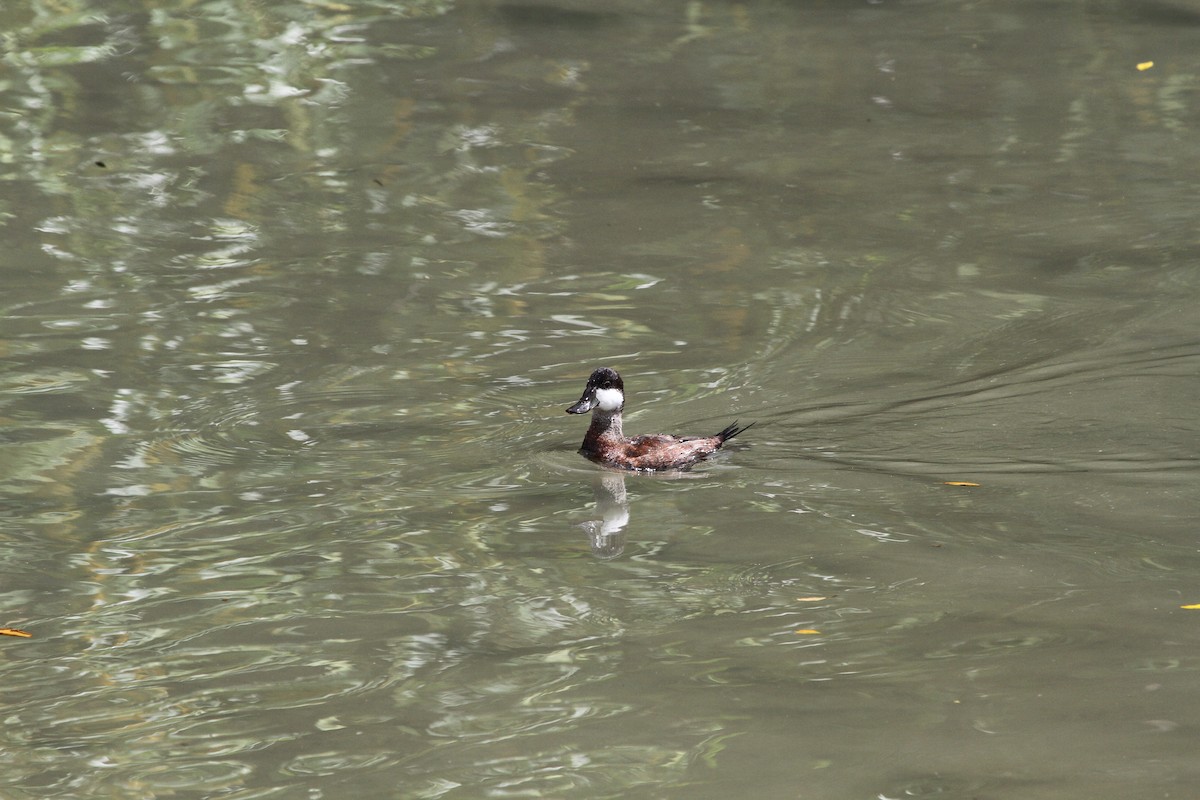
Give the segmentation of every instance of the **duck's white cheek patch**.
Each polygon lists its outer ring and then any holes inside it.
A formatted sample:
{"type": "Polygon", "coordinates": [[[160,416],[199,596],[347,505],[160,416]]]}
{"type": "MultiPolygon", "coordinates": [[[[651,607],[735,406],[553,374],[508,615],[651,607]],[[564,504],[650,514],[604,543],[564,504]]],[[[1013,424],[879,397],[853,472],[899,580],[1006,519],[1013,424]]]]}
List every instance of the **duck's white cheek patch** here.
{"type": "Polygon", "coordinates": [[[623,394],[619,389],[598,389],[595,394],[597,407],[606,412],[611,412],[619,410],[623,404],[623,394]]]}

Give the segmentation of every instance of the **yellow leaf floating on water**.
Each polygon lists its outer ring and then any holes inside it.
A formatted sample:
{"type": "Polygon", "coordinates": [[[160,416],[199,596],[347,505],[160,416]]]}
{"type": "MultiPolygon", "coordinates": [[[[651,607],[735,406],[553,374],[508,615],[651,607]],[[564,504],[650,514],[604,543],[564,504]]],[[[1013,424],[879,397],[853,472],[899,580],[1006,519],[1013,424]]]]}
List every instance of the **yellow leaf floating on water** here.
{"type": "Polygon", "coordinates": [[[942,485],[961,487],[977,487],[981,485],[973,482],[959,481],[945,481],[942,485]]]}
{"type": "Polygon", "coordinates": [[[1200,604],[1189,604],[1180,606],[1181,609],[1190,610],[1196,610],[1200,609],[1200,604]]]}
{"type": "Polygon", "coordinates": [[[1154,61],[1145,61],[1137,64],[1136,67],[1139,71],[1146,71],[1154,66],[1154,61]]]}
{"type": "Polygon", "coordinates": [[[821,631],[814,629],[798,629],[794,632],[799,635],[819,635],[821,631]]]}
{"type": "Polygon", "coordinates": [[[805,597],[800,597],[796,598],[796,602],[815,602],[822,601],[828,598],[824,596],[807,596],[805,597]]]}
{"type": "Polygon", "coordinates": [[[0,628],[0,635],[4,635],[22,638],[32,638],[32,634],[21,630],[10,628],[0,628]]]}

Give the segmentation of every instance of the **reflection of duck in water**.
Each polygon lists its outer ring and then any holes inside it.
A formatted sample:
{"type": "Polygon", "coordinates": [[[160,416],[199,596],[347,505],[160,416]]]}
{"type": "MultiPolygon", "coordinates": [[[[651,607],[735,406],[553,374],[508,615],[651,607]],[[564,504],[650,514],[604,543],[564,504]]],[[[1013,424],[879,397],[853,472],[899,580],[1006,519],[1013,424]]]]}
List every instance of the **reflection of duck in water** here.
{"type": "Polygon", "coordinates": [[[735,422],[713,436],[678,437],[659,433],[625,438],[622,432],[622,412],[624,405],[623,381],[617,372],[608,368],[600,368],[592,372],[580,401],[566,410],[569,414],[582,414],[592,410],[592,420],[580,451],[591,460],[610,466],[633,470],[663,470],[687,468],[719,449],[727,441],[751,427],[754,423],[739,427],[735,422]]]}
{"type": "Polygon", "coordinates": [[[612,472],[603,472],[594,485],[594,492],[596,507],[602,518],[585,522],[580,525],[587,535],[589,547],[594,556],[604,559],[615,558],[623,552],[625,545],[625,536],[624,529],[629,520],[629,512],[624,474],[612,472]]]}

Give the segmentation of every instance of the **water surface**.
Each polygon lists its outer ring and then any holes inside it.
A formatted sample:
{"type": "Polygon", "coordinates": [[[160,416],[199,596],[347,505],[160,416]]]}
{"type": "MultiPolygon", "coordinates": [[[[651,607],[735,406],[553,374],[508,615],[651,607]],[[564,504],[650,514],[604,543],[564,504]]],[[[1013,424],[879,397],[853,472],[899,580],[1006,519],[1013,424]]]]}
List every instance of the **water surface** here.
{"type": "Polygon", "coordinates": [[[97,4],[66,13],[27,1],[8,11],[2,123],[0,455],[3,624],[31,631],[32,640],[3,638],[5,797],[189,797],[1056,798],[1189,797],[1200,783],[1196,754],[1196,585],[1198,299],[1197,9],[1187,3],[605,3],[97,4]],[[585,422],[562,413],[602,363],[626,375],[629,432],[713,433],[735,418],[758,425],[686,477],[607,474],[575,454],[585,422]]]}

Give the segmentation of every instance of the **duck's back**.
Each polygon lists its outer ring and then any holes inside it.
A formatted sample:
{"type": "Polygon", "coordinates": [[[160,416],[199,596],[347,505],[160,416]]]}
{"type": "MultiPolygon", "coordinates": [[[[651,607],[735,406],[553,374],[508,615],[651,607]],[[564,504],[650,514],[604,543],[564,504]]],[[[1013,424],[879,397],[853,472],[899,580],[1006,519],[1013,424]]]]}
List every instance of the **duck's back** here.
{"type": "Polygon", "coordinates": [[[621,451],[613,461],[617,465],[632,469],[652,470],[669,469],[677,469],[690,466],[718,449],[722,442],[716,437],[688,437],[684,438],[663,434],[651,434],[632,437],[622,443],[621,451]]]}

